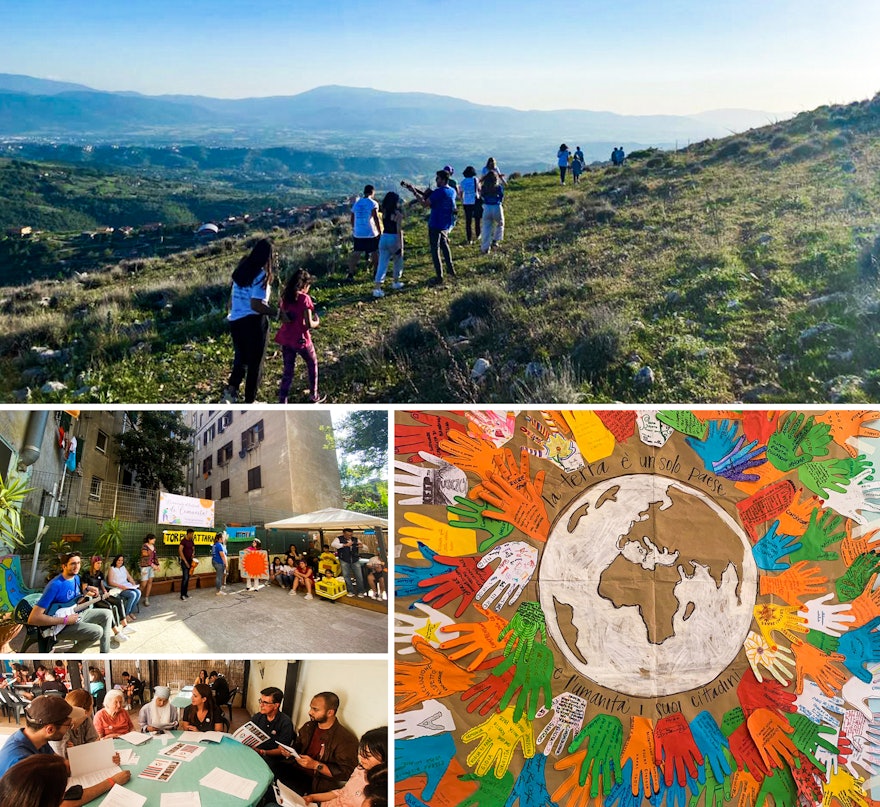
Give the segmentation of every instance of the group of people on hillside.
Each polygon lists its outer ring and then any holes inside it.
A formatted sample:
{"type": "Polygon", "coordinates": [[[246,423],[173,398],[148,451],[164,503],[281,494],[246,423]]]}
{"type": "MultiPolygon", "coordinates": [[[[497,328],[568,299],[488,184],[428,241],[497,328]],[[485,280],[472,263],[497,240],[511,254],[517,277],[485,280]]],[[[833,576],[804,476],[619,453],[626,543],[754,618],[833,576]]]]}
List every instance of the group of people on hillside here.
{"type": "Polygon", "coordinates": [[[586,170],[585,156],[579,145],[573,153],[564,142],[562,143],[557,153],[557,163],[559,171],[560,183],[564,185],[567,172],[571,171],[573,183],[577,184],[583,171],[586,170]]]}
{"type": "MultiPolygon", "coordinates": [[[[205,680],[197,680],[193,687],[190,704],[182,711],[171,703],[171,692],[168,686],[154,686],[152,699],[140,708],[136,729],[121,687],[107,691],[99,708],[87,689],[74,689],[64,695],[38,695],[24,710],[24,726],[9,737],[0,749],[0,804],[21,807],[79,807],[99,798],[116,785],[123,786],[131,779],[131,772],[120,768],[105,780],[89,787],[67,786],[70,770],[68,749],[106,739],[116,739],[133,732],[160,734],[179,729],[189,731],[229,731],[229,724],[220,709],[219,698],[205,680]]],[[[277,687],[267,687],[260,692],[258,712],[250,719],[269,738],[253,749],[266,763],[274,777],[304,797],[305,803],[325,803],[333,807],[386,807],[388,787],[387,768],[387,725],[367,732],[359,739],[338,720],[339,698],[334,692],[320,692],[310,701],[309,718],[296,732],[290,717],[280,711],[283,694],[277,687]]],[[[271,786],[263,797],[263,804],[271,803],[271,786]]],[[[118,751],[112,760],[119,768],[121,760],[118,751]]]]}
{"type": "MultiPolygon", "coordinates": [[[[429,243],[435,275],[428,285],[441,285],[444,281],[444,269],[447,276],[456,276],[449,237],[457,221],[457,205],[461,202],[465,215],[466,244],[471,245],[479,235],[481,251],[485,255],[502,240],[504,232],[503,202],[505,178],[498,168],[494,158],[489,157],[479,175],[473,166],[465,167],[461,184],[453,179],[454,169],[448,164],[436,172],[434,188],[419,189],[406,182],[400,183],[413,193],[419,203],[429,209],[428,228],[429,243]]],[[[404,215],[401,197],[395,190],[388,190],[380,203],[375,200],[375,187],[368,184],[352,206],[351,217],[353,249],[349,261],[347,280],[353,280],[361,259],[365,258],[374,272],[373,297],[378,298],[386,296],[383,288],[389,266],[393,267],[392,289],[403,289],[404,248],[403,229],[404,215]]]]}

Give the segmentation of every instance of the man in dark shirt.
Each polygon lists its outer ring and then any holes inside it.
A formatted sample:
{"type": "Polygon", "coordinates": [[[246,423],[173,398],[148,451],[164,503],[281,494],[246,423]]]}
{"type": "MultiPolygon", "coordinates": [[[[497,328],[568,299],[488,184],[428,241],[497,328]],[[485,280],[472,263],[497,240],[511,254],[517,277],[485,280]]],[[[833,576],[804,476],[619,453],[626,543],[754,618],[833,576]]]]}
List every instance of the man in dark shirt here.
{"type": "Polygon", "coordinates": [[[259,702],[259,712],[252,717],[252,722],[269,736],[268,740],[255,749],[259,755],[264,759],[276,778],[286,771],[285,755],[277,743],[293,746],[296,733],[291,719],[279,710],[283,697],[283,693],[278,687],[269,687],[261,691],[259,702]]]}
{"type": "Polygon", "coordinates": [[[182,573],[181,593],[180,598],[182,600],[189,599],[188,591],[188,587],[195,550],[194,539],[194,529],[188,529],[185,536],[180,542],[178,554],[182,573]]]}
{"type": "Polygon", "coordinates": [[[292,778],[288,774],[291,788],[302,795],[324,792],[342,787],[351,775],[358,763],[358,739],[352,732],[340,723],[336,716],[339,706],[339,698],[334,692],[320,692],[311,699],[309,712],[310,720],[300,728],[295,748],[301,756],[291,758],[295,772],[292,778]]]}
{"type": "Polygon", "coordinates": [[[218,706],[224,705],[228,702],[230,693],[229,685],[224,676],[216,671],[211,671],[208,677],[208,681],[209,685],[213,691],[215,700],[218,706]]]}
{"type": "Polygon", "coordinates": [[[365,596],[365,590],[360,573],[359,552],[359,543],[354,536],[352,529],[345,528],[338,540],[339,546],[337,552],[346,586],[348,596],[365,596]]]}

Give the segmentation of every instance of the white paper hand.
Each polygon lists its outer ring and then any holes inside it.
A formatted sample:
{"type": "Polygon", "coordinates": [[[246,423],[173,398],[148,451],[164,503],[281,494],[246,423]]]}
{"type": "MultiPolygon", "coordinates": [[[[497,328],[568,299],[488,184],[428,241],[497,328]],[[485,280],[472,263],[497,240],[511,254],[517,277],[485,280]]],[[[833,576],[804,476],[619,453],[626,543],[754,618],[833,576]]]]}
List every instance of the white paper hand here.
{"type": "Polygon", "coordinates": [[[825,499],[825,506],[861,526],[865,525],[870,520],[874,520],[873,516],[869,519],[864,513],[880,513],[880,481],[867,481],[867,477],[874,475],[874,468],[870,467],[853,478],[843,493],[831,492],[825,499]]]}
{"type": "Polygon", "coordinates": [[[761,683],[764,679],[759,669],[761,665],[774,676],[783,686],[787,686],[793,678],[795,661],[791,650],[781,645],[773,647],[759,634],[750,631],[744,643],[744,647],[749,663],[756,678],[761,683]]]}
{"type": "Polygon", "coordinates": [[[834,637],[838,637],[850,628],[850,623],[855,622],[855,616],[845,613],[850,610],[850,603],[832,605],[827,602],[834,597],[834,592],[829,592],[822,596],[805,602],[803,610],[798,612],[798,616],[806,619],[808,628],[820,631],[834,637]]]}
{"type": "Polygon", "coordinates": [[[836,696],[831,698],[824,695],[818,685],[809,678],[804,678],[803,690],[796,698],[795,704],[797,712],[810,718],[814,723],[827,725],[836,728],[839,723],[839,717],[844,711],[844,698],[836,696]]]}
{"type": "MultiPolygon", "coordinates": [[[[587,703],[585,699],[568,692],[564,692],[552,699],[551,706],[554,716],[543,729],[536,739],[536,744],[540,745],[547,740],[543,753],[549,756],[552,752],[558,755],[567,747],[569,740],[580,732],[585,718],[587,703]]],[[[536,718],[541,718],[549,712],[543,705],[536,714],[536,718]]]]}
{"type": "MultiPolygon", "coordinates": [[[[823,766],[825,771],[825,781],[830,781],[831,776],[838,773],[839,763],[839,753],[830,751],[819,744],[815,750],[815,756],[823,766]]],[[[839,732],[839,728],[835,727],[836,729],[834,733],[822,733],[822,739],[831,743],[838,748],[839,732]]]]}
{"type": "Polygon", "coordinates": [[[477,600],[489,594],[482,603],[483,607],[488,609],[497,600],[494,611],[499,612],[506,605],[511,605],[517,601],[531,578],[537,564],[538,550],[525,542],[508,542],[494,547],[478,562],[477,567],[481,569],[486,567],[490,562],[497,559],[501,562],[475,595],[477,600]]]}
{"type": "Polygon", "coordinates": [[[655,447],[662,447],[666,443],[673,431],[672,427],[659,421],[656,416],[657,410],[637,410],[637,419],[636,421],[640,439],[644,444],[655,447]]]}
{"type": "Polygon", "coordinates": [[[394,642],[402,646],[395,651],[401,655],[411,654],[417,652],[412,644],[413,635],[418,635],[424,639],[433,647],[438,648],[441,642],[458,637],[458,632],[445,632],[440,636],[439,631],[441,626],[455,626],[454,620],[445,614],[421,602],[415,602],[413,610],[418,609],[422,614],[395,612],[394,617],[395,626],[394,631],[395,635],[394,642]]]}
{"type": "Polygon", "coordinates": [[[419,455],[427,462],[437,467],[419,466],[395,459],[395,468],[405,472],[394,476],[397,493],[410,498],[400,500],[401,505],[455,505],[455,496],[466,496],[469,488],[467,478],[463,470],[428,452],[420,451],[419,455]]]}
{"type": "Polygon", "coordinates": [[[439,734],[446,732],[454,732],[456,728],[453,716],[448,707],[436,700],[431,699],[425,701],[417,708],[395,715],[394,726],[394,738],[400,740],[439,734]]]}
{"type": "Polygon", "coordinates": [[[846,758],[846,767],[855,776],[861,777],[861,773],[855,770],[854,765],[858,765],[866,774],[871,775],[880,769],[880,723],[876,719],[870,720],[861,712],[857,710],[847,710],[842,721],[841,730],[850,741],[852,745],[853,753],[846,758]]]}
{"type": "Polygon", "coordinates": [[[876,678],[877,667],[869,668],[873,678],[869,681],[864,682],[854,676],[848,679],[841,689],[841,694],[845,701],[860,711],[868,720],[872,720],[873,716],[868,701],[872,698],[880,698],[880,680],[876,678]]]}

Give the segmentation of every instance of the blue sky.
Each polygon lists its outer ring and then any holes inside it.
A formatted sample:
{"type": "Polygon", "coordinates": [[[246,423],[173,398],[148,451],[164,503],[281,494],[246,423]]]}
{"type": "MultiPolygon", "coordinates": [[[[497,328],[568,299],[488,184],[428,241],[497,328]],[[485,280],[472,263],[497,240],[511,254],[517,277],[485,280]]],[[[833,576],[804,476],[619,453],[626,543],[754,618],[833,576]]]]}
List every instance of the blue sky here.
{"type": "Polygon", "coordinates": [[[85,0],[0,0],[0,71],[79,82],[99,89],[237,97],[295,94],[327,83],[393,91],[424,91],[524,109],[582,108],[635,114],[686,113],[725,107],[742,107],[784,113],[870,97],[880,89],[880,59],[876,59],[880,4],[875,0],[846,0],[836,3],[803,0],[630,0],[626,2],[507,0],[283,0],[85,0]]]}

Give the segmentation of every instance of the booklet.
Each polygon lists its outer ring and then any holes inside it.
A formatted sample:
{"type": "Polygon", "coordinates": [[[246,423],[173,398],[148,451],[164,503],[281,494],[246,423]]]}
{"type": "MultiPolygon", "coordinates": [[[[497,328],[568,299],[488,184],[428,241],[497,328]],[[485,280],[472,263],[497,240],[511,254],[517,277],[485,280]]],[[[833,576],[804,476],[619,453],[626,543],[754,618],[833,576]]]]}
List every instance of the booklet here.
{"type": "Polygon", "coordinates": [[[250,721],[243,725],[235,732],[230,736],[234,739],[249,747],[254,748],[272,739],[262,730],[252,722],[250,721]]]}
{"type": "Polygon", "coordinates": [[[246,800],[250,800],[252,793],[257,784],[255,780],[247,779],[220,768],[216,767],[203,777],[199,783],[203,786],[246,800]]]}
{"type": "Polygon", "coordinates": [[[120,758],[120,765],[136,765],[139,761],[139,755],[137,755],[133,749],[126,749],[118,751],[120,758]]]}
{"type": "Polygon", "coordinates": [[[273,787],[277,803],[283,807],[306,807],[306,803],[302,797],[283,784],[280,780],[276,780],[273,787]]]}
{"type": "Polygon", "coordinates": [[[166,756],[183,761],[190,761],[202,753],[205,749],[204,747],[190,743],[177,742],[160,752],[162,756],[166,756]]]}
{"type": "Polygon", "coordinates": [[[107,793],[102,803],[102,807],[142,807],[146,803],[147,797],[139,794],[127,789],[119,784],[115,784],[107,793]]]}
{"type": "Polygon", "coordinates": [[[294,758],[299,759],[301,755],[292,747],[276,741],[276,745],[291,754],[294,758]]]}
{"type": "Polygon", "coordinates": [[[178,760],[166,760],[158,759],[148,765],[139,775],[139,778],[144,778],[150,780],[164,782],[171,778],[171,777],[182,763],[178,760]]]}
{"type": "Polygon", "coordinates": [[[115,752],[113,739],[106,739],[101,741],[71,747],[67,749],[70,771],[69,786],[78,784],[86,788],[104,781],[120,771],[120,767],[114,763],[113,758],[115,752]]]}

